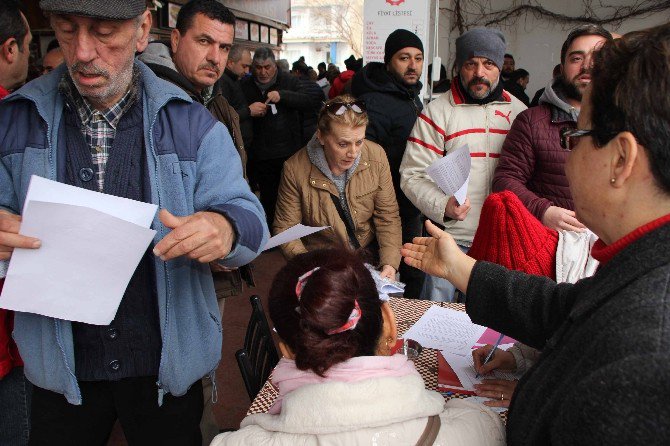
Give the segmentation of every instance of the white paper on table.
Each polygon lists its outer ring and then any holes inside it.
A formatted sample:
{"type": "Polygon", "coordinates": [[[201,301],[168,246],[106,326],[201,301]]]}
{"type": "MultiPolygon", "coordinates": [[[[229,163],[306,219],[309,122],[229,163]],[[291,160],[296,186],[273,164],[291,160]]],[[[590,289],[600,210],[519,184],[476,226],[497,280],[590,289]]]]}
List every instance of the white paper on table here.
{"type": "MultiPolygon", "coordinates": [[[[470,396],[462,399],[468,401],[475,403],[476,404],[484,405],[484,402],[493,400],[490,398],[483,397],[477,396],[470,396]]],[[[506,407],[500,407],[484,406],[486,407],[494,412],[498,413],[502,413],[508,410],[508,408],[506,407]]]]}
{"type": "Polygon", "coordinates": [[[448,352],[440,351],[446,361],[451,367],[460,381],[462,386],[464,389],[474,391],[474,384],[481,384],[483,379],[499,379],[512,380],[520,378],[520,374],[508,373],[497,370],[495,370],[485,375],[480,375],[479,378],[475,378],[477,373],[474,368],[474,363],[472,355],[462,356],[448,352]]]}
{"type": "Polygon", "coordinates": [[[280,245],[312,234],[327,228],[331,226],[313,227],[297,224],[270,238],[263,249],[265,251],[280,245]]]}
{"type": "Polygon", "coordinates": [[[38,201],[65,204],[88,207],[146,228],[150,227],[157,210],[157,205],[133,200],[88,190],[46,179],[32,174],[25,201],[24,211],[30,201],[38,201]]]}
{"type": "Polygon", "coordinates": [[[464,144],[436,161],[426,168],[426,172],[436,183],[441,190],[448,196],[454,195],[460,206],[464,203],[467,194],[471,165],[471,160],[469,146],[464,144]]]}
{"type": "Polygon", "coordinates": [[[87,207],[37,201],[29,201],[23,212],[20,234],[38,238],[43,242],[39,249],[14,249],[0,300],[0,307],[16,311],[34,313],[62,319],[100,325],[108,325],[113,319],[132,275],[155,235],[155,231],[87,207]]]}
{"type": "MultiPolygon", "coordinates": [[[[513,343],[508,343],[506,344],[499,344],[497,348],[502,350],[506,351],[514,345],[513,343]]],[[[480,348],[486,345],[487,344],[481,343],[476,343],[472,346],[472,350],[474,350],[478,348],[480,348]]]]}
{"type": "Polygon", "coordinates": [[[425,348],[430,348],[442,350],[461,355],[471,355],[471,347],[482,335],[487,328],[473,323],[465,312],[435,306],[431,306],[413,326],[404,334],[403,338],[416,340],[425,348]]]}

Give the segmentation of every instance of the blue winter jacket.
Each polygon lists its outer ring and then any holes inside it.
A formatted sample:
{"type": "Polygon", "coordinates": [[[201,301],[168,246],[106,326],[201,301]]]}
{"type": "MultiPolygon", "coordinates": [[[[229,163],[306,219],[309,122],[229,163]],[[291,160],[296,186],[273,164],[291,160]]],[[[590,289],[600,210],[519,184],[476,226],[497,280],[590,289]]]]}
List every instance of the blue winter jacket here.
{"type": "MultiPolygon", "coordinates": [[[[152,202],[176,215],[183,216],[200,211],[217,211],[228,217],[236,231],[236,242],[230,254],[220,262],[223,266],[234,267],[246,264],[256,257],[267,240],[268,232],[262,207],[243,178],[241,162],[225,126],[213,118],[208,111],[177,87],[156,77],[143,63],[137,62],[143,78],[143,120],[152,202]]],[[[222,341],[221,323],[209,266],[183,257],[166,262],[155,257],[155,268],[162,346],[157,388],[159,403],[165,393],[182,396],[193,383],[215,370],[219,361],[222,341]]],[[[18,214],[23,207],[31,174],[62,182],[65,174],[65,130],[62,122],[64,102],[58,91],[58,83],[64,71],[63,66],[49,74],[29,83],[0,103],[0,208],[18,214]]],[[[16,313],[13,334],[23,359],[27,378],[39,387],[63,394],[71,404],[82,404],[82,397],[74,372],[74,352],[71,322],[27,313],[16,313]]],[[[157,244],[169,231],[156,216],[152,224],[157,233],[153,242],[157,244]]]]}

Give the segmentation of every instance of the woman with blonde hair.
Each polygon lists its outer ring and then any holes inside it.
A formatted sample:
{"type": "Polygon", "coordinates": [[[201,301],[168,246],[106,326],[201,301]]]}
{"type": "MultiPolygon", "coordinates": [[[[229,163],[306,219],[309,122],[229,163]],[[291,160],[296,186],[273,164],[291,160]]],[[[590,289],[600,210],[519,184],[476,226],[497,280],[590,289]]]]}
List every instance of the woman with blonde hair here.
{"type": "Polygon", "coordinates": [[[352,249],[367,248],[379,261],[382,276],[393,280],[400,262],[401,226],[388,160],[382,147],[365,139],[365,132],[368,121],[364,103],[348,95],[343,95],[327,101],[319,114],[316,134],[306,146],[291,157],[284,165],[278,196],[273,227],[274,235],[300,223],[309,226],[330,226],[322,231],[282,245],[281,249],[287,259],[318,248],[344,246],[352,249]]]}

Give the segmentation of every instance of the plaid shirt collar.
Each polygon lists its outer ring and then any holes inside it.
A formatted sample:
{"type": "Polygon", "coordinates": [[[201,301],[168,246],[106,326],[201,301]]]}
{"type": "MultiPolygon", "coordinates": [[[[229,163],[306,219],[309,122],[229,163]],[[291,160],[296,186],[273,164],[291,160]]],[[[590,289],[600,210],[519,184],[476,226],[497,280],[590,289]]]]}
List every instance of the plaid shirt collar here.
{"type": "MultiPolygon", "coordinates": [[[[66,71],[63,75],[59,84],[59,90],[63,93],[70,103],[74,105],[78,113],[83,126],[87,126],[97,111],[90,103],[87,99],[82,96],[76,88],[71,78],[70,74],[66,71]]],[[[138,95],[139,78],[140,74],[137,66],[133,66],[133,73],[129,90],[124,95],[118,102],[108,109],[99,112],[110,126],[115,129],[124,113],[133,105],[138,95]]]]}

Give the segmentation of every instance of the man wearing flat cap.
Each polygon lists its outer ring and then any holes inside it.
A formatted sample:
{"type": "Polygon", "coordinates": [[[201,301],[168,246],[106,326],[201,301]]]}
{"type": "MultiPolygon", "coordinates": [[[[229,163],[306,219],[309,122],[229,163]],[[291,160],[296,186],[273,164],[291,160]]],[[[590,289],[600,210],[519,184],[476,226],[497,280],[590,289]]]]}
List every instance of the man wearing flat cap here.
{"type": "MultiPolygon", "coordinates": [[[[397,29],[390,34],[385,43],[384,62],[370,62],[354,76],[352,83],[352,94],[365,101],[369,119],[369,123],[366,130],[366,138],[381,145],[384,149],[388,158],[401,219],[403,243],[411,242],[413,238],[421,235],[422,224],[420,211],[410,202],[400,188],[400,179],[399,168],[405,149],[407,139],[419,114],[424,107],[419,95],[422,87],[421,78],[424,59],[423,43],[417,35],[405,29],[397,29]]],[[[400,280],[406,284],[404,296],[410,298],[419,298],[423,283],[424,273],[402,262],[399,268],[400,280]]]]}
{"type": "MultiPolygon", "coordinates": [[[[115,420],[119,420],[130,445],[162,444],[199,445],[201,441],[199,426],[203,405],[201,377],[213,374],[220,359],[221,323],[208,262],[217,261],[224,267],[237,267],[253,260],[265,243],[268,232],[262,208],[244,180],[239,156],[225,127],[181,89],[156,77],[145,65],[134,60],[135,52],[145,49],[152,19],[144,0],[40,0],[40,6],[49,17],[65,59],[65,64],[13,93],[0,106],[0,260],[8,261],[14,248],[39,249],[40,241],[17,233],[31,174],[86,189],[159,205],[152,227],[157,233],[130,280],[112,324],[98,326],[17,312],[13,334],[25,365],[25,375],[34,385],[30,444],[105,444],[115,420]]],[[[90,262],[100,255],[92,248],[90,262]]],[[[95,282],[89,292],[95,300],[95,282]]]]}
{"type": "MultiPolygon", "coordinates": [[[[450,91],[430,103],[417,120],[409,137],[400,169],[402,189],[406,195],[423,214],[451,234],[463,251],[467,252],[478,225],[482,204],[491,191],[492,178],[505,137],[517,115],[526,108],[521,102],[503,89],[500,74],[506,47],[505,39],[501,31],[485,28],[478,28],[466,32],[456,40],[456,64],[459,74],[452,80],[450,91]],[[465,144],[469,146],[471,166],[466,200],[461,204],[452,196],[447,196],[426,173],[425,169],[435,161],[465,144]]],[[[453,301],[455,288],[444,279],[426,276],[421,298],[440,301],[453,301]]]]}

